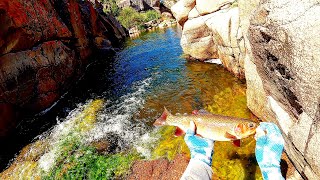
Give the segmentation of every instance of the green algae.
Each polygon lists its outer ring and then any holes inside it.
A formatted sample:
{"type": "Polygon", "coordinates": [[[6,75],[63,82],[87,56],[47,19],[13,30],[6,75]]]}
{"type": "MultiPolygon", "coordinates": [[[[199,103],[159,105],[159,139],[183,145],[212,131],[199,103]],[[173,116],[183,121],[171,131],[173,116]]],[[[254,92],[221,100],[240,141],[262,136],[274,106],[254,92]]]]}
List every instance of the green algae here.
{"type": "Polygon", "coordinates": [[[189,153],[190,153],[188,148],[184,141],[183,136],[175,137],[174,134],[176,128],[172,126],[164,126],[159,129],[158,133],[162,136],[160,138],[157,143],[156,141],[157,146],[153,149],[152,154],[152,158],[155,159],[162,157],[166,158],[170,160],[173,160],[177,154],[185,154],[189,156],[187,157],[190,157],[189,153]]]}
{"type": "Polygon", "coordinates": [[[218,179],[262,179],[261,173],[255,158],[254,149],[255,151],[255,143],[254,138],[251,137],[241,140],[241,147],[236,147],[230,142],[215,142],[213,159],[212,166],[213,171],[215,175],[218,179]]]}
{"type": "Polygon", "coordinates": [[[139,155],[135,152],[120,153],[108,155],[101,155],[97,152],[95,148],[90,146],[80,146],[74,151],[52,170],[47,175],[42,177],[44,179],[49,179],[47,180],[56,179],[106,179],[104,180],[110,179],[121,178],[127,175],[132,164],[135,160],[139,159],[139,155]]]}
{"type": "Polygon", "coordinates": [[[134,150],[115,154],[100,154],[95,147],[84,143],[83,139],[89,131],[93,128],[97,118],[97,114],[104,106],[104,101],[99,99],[90,102],[74,117],[66,124],[64,124],[63,130],[54,133],[50,136],[44,139],[39,140],[29,145],[24,148],[11,166],[5,171],[0,174],[0,179],[20,179],[21,176],[24,179],[95,179],[106,179],[122,178],[127,175],[132,164],[136,160],[141,158],[139,154],[134,150]],[[47,155],[49,158],[51,153],[55,155],[54,162],[48,170],[42,169],[40,159],[47,155]],[[47,143],[51,141],[51,145],[47,143]]]}
{"type": "Polygon", "coordinates": [[[48,161],[48,163],[45,163],[45,167],[49,167],[49,173],[51,166],[55,167],[55,165],[61,163],[65,159],[69,157],[75,150],[83,145],[81,140],[85,137],[85,135],[93,126],[96,120],[97,114],[102,108],[104,104],[104,100],[98,99],[90,102],[81,109],[74,118],[72,115],[69,120],[63,125],[64,128],[60,130],[52,131],[49,136],[38,140],[25,147],[20,153],[10,167],[4,171],[0,175],[0,179],[19,179],[19,177],[23,177],[25,179],[40,179],[40,175],[48,172],[44,171],[40,161],[48,161]]]}
{"type": "Polygon", "coordinates": [[[226,88],[222,91],[213,96],[213,103],[208,105],[207,105],[206,109],[211,112],[215,114],[219,114],[229,116],[233,116],[243,118],[250,118],[251,114],[249,110],[246,105],[246,99],[245,90],[243,86],[241,85],[234,85],[232,88],[228,87],[226,88]]]}
{"type": "MultiPolygon", "coordinates": [[[[255,158],[255,141],[252,136],[241,140],[241,147],[236,147],[230,142],[215,142],[214,150],[214,154],[213,158],[212,167],[216,178],[221,179],[262,179],[261,173],[255,158]]],[[[229,116],[233,116],[243,118],[249,118],[253,117],[246,105],[246,99],[245,86],[242,84],[234,84],[231,89],[229,86],[219,93],[213,96],[213,103],[208,105],[207,105],[206,109],[211,112],[215,114],[219,114],[229,116]]]]}

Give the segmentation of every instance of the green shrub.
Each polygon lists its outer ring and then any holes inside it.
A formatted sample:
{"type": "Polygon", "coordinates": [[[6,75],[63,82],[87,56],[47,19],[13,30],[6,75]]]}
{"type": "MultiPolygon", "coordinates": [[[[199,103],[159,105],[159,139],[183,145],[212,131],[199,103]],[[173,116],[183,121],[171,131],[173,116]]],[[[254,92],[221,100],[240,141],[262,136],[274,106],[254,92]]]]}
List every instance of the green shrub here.
{"type": "Polygon", "coordinates": [[[144,22],[144,17],[138,12],[132,8],[130,7],[126,7],[122,9],[118,17],[117,18],[120,22],[125,28],[130,29],[132,27],[140,25],[144,22]]]}
{"type": "Polygon", "coordinates": [[[110,14],[111,14],[116,17],[117,16],[118,16],[120,12],[120,8],[117,6],[116,1],[117,0],[102,0],[102,3],[106,5],[106,8],[104,10],[105,13],[110,14]]]}
{"type": "Polygon", "coordinates": [[[144,16],[144,22],[147,22],[153,20],[159,19],[161,17],[160,13],[156,12],[158,11],[153,10],[149,10],[141,14],[144,16]]]}
{"type": "Polygon", "coordinates": [[[133,27],[138,26],[140,30],[142,26],[143,28],[143,24],[149,21],[158,19],[162,16],[157,11],[153,10],[149,10],[145,12],[140,12],[140,13],[134,9],[130,7],[124,7],[120,12],[118,17],[117,18],[122,25],[126,28],[129,29],[133,27]]]}

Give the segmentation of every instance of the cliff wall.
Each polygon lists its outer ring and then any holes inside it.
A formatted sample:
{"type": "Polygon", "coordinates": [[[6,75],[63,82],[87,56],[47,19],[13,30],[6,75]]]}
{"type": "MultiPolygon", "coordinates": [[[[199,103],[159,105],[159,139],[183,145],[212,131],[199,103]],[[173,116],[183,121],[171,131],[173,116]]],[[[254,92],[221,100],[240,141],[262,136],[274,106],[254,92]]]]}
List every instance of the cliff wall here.
{"type": "Polygon", "coordinates": [[[295,179],[320,179],[320,161],[318,157],[319,151],[317,147],[320,142],[319,122],[320,118],[320,50],[320,36],[317,35],[320,30],[320,19],[319,14],[320,6],[319,1],[313,0],[295,2],[287,0],[282,1],[272,0],[240,0],[236,1],[224,0],[215,1],[193,0],[181,0],[172,7],[172,11],[183,29],[181,42],[184,52],[193,58],[200,60],[219,58],[227,69],[240,78],[245,78],[247,83],[247,104],[250,110],[262,120],[277,123],[281,129],[286,142],[284,149],[300,174],[295,174],[295,179]]]}

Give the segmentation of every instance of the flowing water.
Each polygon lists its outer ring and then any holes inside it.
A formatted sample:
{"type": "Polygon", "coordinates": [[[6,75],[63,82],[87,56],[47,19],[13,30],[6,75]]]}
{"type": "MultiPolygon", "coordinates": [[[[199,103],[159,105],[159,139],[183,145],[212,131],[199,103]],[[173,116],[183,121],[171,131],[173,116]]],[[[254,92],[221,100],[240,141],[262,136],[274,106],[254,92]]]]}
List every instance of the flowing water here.
{"type": "MultiPolygon", "coordinates": [[[[29,145],[24,148],[7,170],[2,173],[2,178],[17,177],[42,177],[46,179],[65,178],[82,178],[95,179],[101,177],[124,177],[133,162],[138,159],[152,159],[160,157],[166,157],[171,159],[178,153],[189,153],[181,138],[173,138],[173,128],[155,129],[152,125],[153,121],[161,115],[164,106],[173,113],[190,113],[195,109],[206,109],[214,113],[247,118],[252,117],[246,106],[245,82],[240,81],[227,71],[220,65],[190,61],[186,60],[182,55],[182,50],[180,46],[180,32],[177,27],[144,34],[136,39],[127,40],[124,49],[113,58],[104,57],[105,62],[101,61],[89,68],[88,74],[65,99],[57,105],[56,110],[51,110],[47,116],[36,117],[34,121],[46,121],[56,123],[50,129],[40,134],[41,130],[52,126],[36,123],[39,135],[29,145]]],[[[216,142],[213,165],[214,172],[219,172],[220,179],[261,179],[254,157],[254,142],[250,138],[243,141],[243,147],[237,149],[227,142],[216,142]]]]}

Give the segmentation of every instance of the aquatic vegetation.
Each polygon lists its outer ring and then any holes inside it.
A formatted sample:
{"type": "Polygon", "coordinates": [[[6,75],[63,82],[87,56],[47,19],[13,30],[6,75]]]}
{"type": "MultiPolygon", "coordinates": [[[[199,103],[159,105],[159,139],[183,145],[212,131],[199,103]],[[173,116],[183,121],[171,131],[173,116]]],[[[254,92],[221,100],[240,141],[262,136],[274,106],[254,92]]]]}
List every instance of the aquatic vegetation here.
{"type": "Polygon", "coordinates": [[[261,173],[258,164],[257,164],[254,152],[255,148],[255,140],[251,137],[241,140],[241,147],[236,147],[230,142],[215,142],[214,153],[212,167],[216,177],[220,179],[262,179],[261,173]]]}
{"type": "Polygon", "coordinates": [[[244,85],[234,85],[232,88],[228,87],[226,88],[222,91],[213,96],[213,103],[208,105],[207,105],[206,109],[211,112],[215,114],[219,114],[229,116],[231,116],[243,118],[250,118],[251,114],[249,110],[246,105],[246,100],[245,87],[242,86],[244,85]]]}
{"type": "Polygon", "coordinates": [[[50,171],[55,165],[60,163],[66,158],[70,156],[70,154],[82,145],[82,141],[81,140],[85,137],[86,133],[92,126],[95,121],[97,114],[104,104],[103,100],[98,99],[90,102],[84,106],[80,107],[69,114],[68,120],[60,123],[52,130],[46,133],[38,140],[31,144],[27,146],[23,149],[9,168],[0,174],[0,179],[19,179],[19,177],[23,177],[27,179],[40,178],[40,174],[44,174],[50,171]]]}
{"type": "Polygon", "coordinates": [[[99,155],[95,148],[90,146],[82,146],[73,151],[72,154],[67,157],[58,165],[45,176],[44,175],[43,179],[111,179],[124,177],[130,171],[128,171],[134,161],[140,157],[136,152],[120,153],[108,155],[99,155]]]}
{"type": "Polygon", "coordinates": [[[174,134],[176,128],[172,126],[164,126],[160,128],[158,132],[161,136],[156,144],[157,144],[155,148],[153,149],[152,154],[152,158],[156,159],[157,158],[164,157],[170,160],[173,160],[176,155],[181,153],[186,154],[190,157],[190,153],[188,148],[184,141],[184,136],[175,137],[174,134]]]}
{"type": "MultiPolygon", "coordinates": [[[[220,179],[262,179],[261,173],[255,158],[255,141],[252,136],[241,140],[241,147],[236,147],[230,142],[215,142],[214,153],[212,167],[216,177],[220,179]]],[[[212,113],[238,117],[245,118],[249,118],[252,116],[249,110],[246,105],[246,99],[245,86],[241,84],[234,84],[232,88],[228,87],[219,93],[213,96],[213,103],[208,105],[207,105],[206,109],[212,113]]]]}

